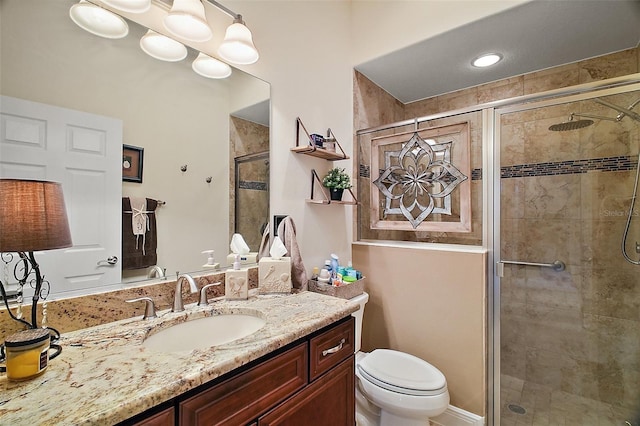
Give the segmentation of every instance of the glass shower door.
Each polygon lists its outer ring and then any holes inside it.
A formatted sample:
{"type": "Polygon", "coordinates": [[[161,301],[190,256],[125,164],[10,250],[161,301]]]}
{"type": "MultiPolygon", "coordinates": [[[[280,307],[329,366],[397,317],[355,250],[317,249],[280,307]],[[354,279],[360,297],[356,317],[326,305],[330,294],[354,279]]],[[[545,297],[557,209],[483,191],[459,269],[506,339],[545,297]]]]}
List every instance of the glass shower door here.
{"type": "Polygon", "coordinates": [[[633,197],[640,138],[640,105],[625,111],[640,100],[640,88],[637,84],[628,89],[612,89],[496,110],[499,186],[495,196],[499,198],[499,218],[496,222],[496,260],[501,260],[496,269],[496,315],[498,319],[499,363],[495,364],[498,373],[501,425],[640,425],[640,266],[624,259],[621,241],[626,233],[625,251],[632,262],[640,260],[640,201],[636,201],[627,231],[627,220],[633,197]]]}

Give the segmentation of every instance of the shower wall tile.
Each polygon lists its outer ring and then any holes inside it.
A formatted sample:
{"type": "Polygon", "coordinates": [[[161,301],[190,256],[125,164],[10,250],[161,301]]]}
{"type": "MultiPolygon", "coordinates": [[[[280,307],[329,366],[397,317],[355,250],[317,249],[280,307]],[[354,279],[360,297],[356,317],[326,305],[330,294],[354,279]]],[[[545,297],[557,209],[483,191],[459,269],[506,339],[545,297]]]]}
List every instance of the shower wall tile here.
{"type": "Polygon", "coordinates": [[[521,164],[526,163],[525,158],[525,130],[523,122],[518,122],[511,124],[505,124],[500,127],[500,161],[502,166],[521,164]]]}
{"type": "Polygon", "coordinates": [[[528,218],[556,218],[579,219],[581,206],[580,187],[581,180],[579,174],[568,174],[564,175],[543,176],[536,178],[524,179],[525,187],[525,192],[524,215],[528,218]]]}
{"type": "Polygon", "coordinates": [[[580,67],[575,63],[565,65],[527,74],[524,75],[524,95],[538,93],[549,90],[573,86],[580,83],[580,67]]]}
{"type": "Polygon", "coordinates": [[[478,94],[478,90],[477,86],[472,88],[461,90],[438,96],[438,108],[440,112],[447,111],[451,111],[479,104],[478,94]]]}
{"type": "Polygon", "coordinates": [[[620,247],[625,224],[623,220],[617,219],[605,219],[599,220],[583,221],[582,232],[582,243],[581,258],[585,266],[591,266],[606,265],[610,267],[621,265],[624,260],[622,257],[620,247]]]}
{"type": "Polygon", "coordinates": [[[557,124],[557,119],[542,119],[540,120],[524,122],[524,127],[525,135],[524,139],[525,163],[533,163],[572,160],[579,158],[580,146],[576,143],[578,136],[572,132],[550,132],[548,129],[550,125],[557,124]]]}
{"type": "Polygon", "coordinates": [[[354,71],[354,125],[356,129],[363,129],[403,120],[403,104],[376,85],[359,72],[354,71]]]}
{"type": "Polygon", "coordinates": [[[523,259],[535,262],[561,260],[568,265],[578,265],[580,262],[582,248],[580,242],[581,230],[580,232],[581,224],[577,221],[568,221],[561,219],[524,219],[524,233],[515,237],[526,242],[523,259]],[[553,236],[553,244],[549,243],[549,236],[553,236]]]}
{"type": "MultiPolygon", "coordinates": [[[[502,219],[523,219],[525,216],[525,184],[527,179],[519,177],[521,178],[502,179],[500,193],[509,196],[501,197],[500,201],[501,205],[501,210],[500,214],[502,219]]],[[[502,223],[503,228],[508,223],[502,223]]]]}
{"type": "Polygon", "coordinates": [[[477,87],[478,97],[478,103],[484,103],[521,96],[524,94],[524,77],[521,75],[481,85],[477,87]]]}
{"type": "Polygon", "coordinates": [[[581,210],[581,216],[583,220],[589,220],[618,219],[624,221],[627,215],[631,199],[630,191],[633,187],[635,176],[635,170],[619,171],[603,173],[586,173],[580,175],[581,183],[580,187],[582,203],[581,210]]]}
{"type": "Polygon", "coordinates": [[[580,70],[580,83],[584,83],[632,74],[639,72],[638,63],[638,49],[628,49],[601,57],[589,59],[578,63],[580,70]]]}
{"type": "Polygon", "coordinates": [[[640,322],[640,287],[637,283],[638,266],[625,263],[614,268],[608,267],[597,267],[584,269],[583,280],[582,302],[584,313],[586,314],[603,316],[640,322]]]}

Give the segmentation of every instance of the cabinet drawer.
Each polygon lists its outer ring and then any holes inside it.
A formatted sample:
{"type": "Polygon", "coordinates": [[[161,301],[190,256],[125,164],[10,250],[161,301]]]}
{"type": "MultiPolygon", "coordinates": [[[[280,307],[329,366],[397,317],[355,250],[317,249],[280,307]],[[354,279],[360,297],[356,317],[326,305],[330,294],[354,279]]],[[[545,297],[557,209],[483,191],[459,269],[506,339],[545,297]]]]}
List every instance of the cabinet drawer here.
{"type": "Polygon", "coordinates": [[[235,425],[246,424],[268,409],[286,398],[305,386],[307,382],[307,344],[303,343],[283,353],[217,385],[179,403],[179,416],[181,425],[235,425]]]}
{"type": "Polygon", "coordinates": [[[330,369],[344,360],[354,353],[354,348],[355,328],[354,330],[355,319],[351,316],[349,320],[315,337],[310,340],[310,381],[314,380],[330,369]]]}

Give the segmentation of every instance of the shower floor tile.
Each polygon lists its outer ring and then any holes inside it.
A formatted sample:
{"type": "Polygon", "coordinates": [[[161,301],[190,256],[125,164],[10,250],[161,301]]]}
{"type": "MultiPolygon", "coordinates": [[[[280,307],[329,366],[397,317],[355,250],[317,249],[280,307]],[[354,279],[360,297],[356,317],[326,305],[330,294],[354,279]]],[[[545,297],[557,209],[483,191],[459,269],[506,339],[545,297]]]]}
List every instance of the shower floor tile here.
{"type": "Polygon", "coordinates": [[[500,426],[623,426],[626,419],[633,419],[634,413],[630,410],[626,410],[620,407],[561,391],[506,375],[501,375],[501,401],[500,426]]]}

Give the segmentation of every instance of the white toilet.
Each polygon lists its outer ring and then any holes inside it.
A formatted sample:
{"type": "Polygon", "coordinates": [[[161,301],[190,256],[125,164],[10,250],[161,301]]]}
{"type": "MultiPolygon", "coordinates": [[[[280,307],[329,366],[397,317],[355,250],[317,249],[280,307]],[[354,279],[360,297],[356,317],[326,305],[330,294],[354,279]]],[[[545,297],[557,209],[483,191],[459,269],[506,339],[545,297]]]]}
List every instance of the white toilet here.
{"type": "Polygon", "coordinates": [[[445,377],[439,370],[427,362],[412,355],[397,351],[385,349],[377,349],[369,353],[360,352],[362,324],[364,308],[369,298],[367,292],[350,299],[360,304],[360,309],[351,315],[355,316],[356,390],[356,425],[361,426],[420,426],[429,425],[429,418],[443,413],[447,408],[450,400],[445,377]]]}

